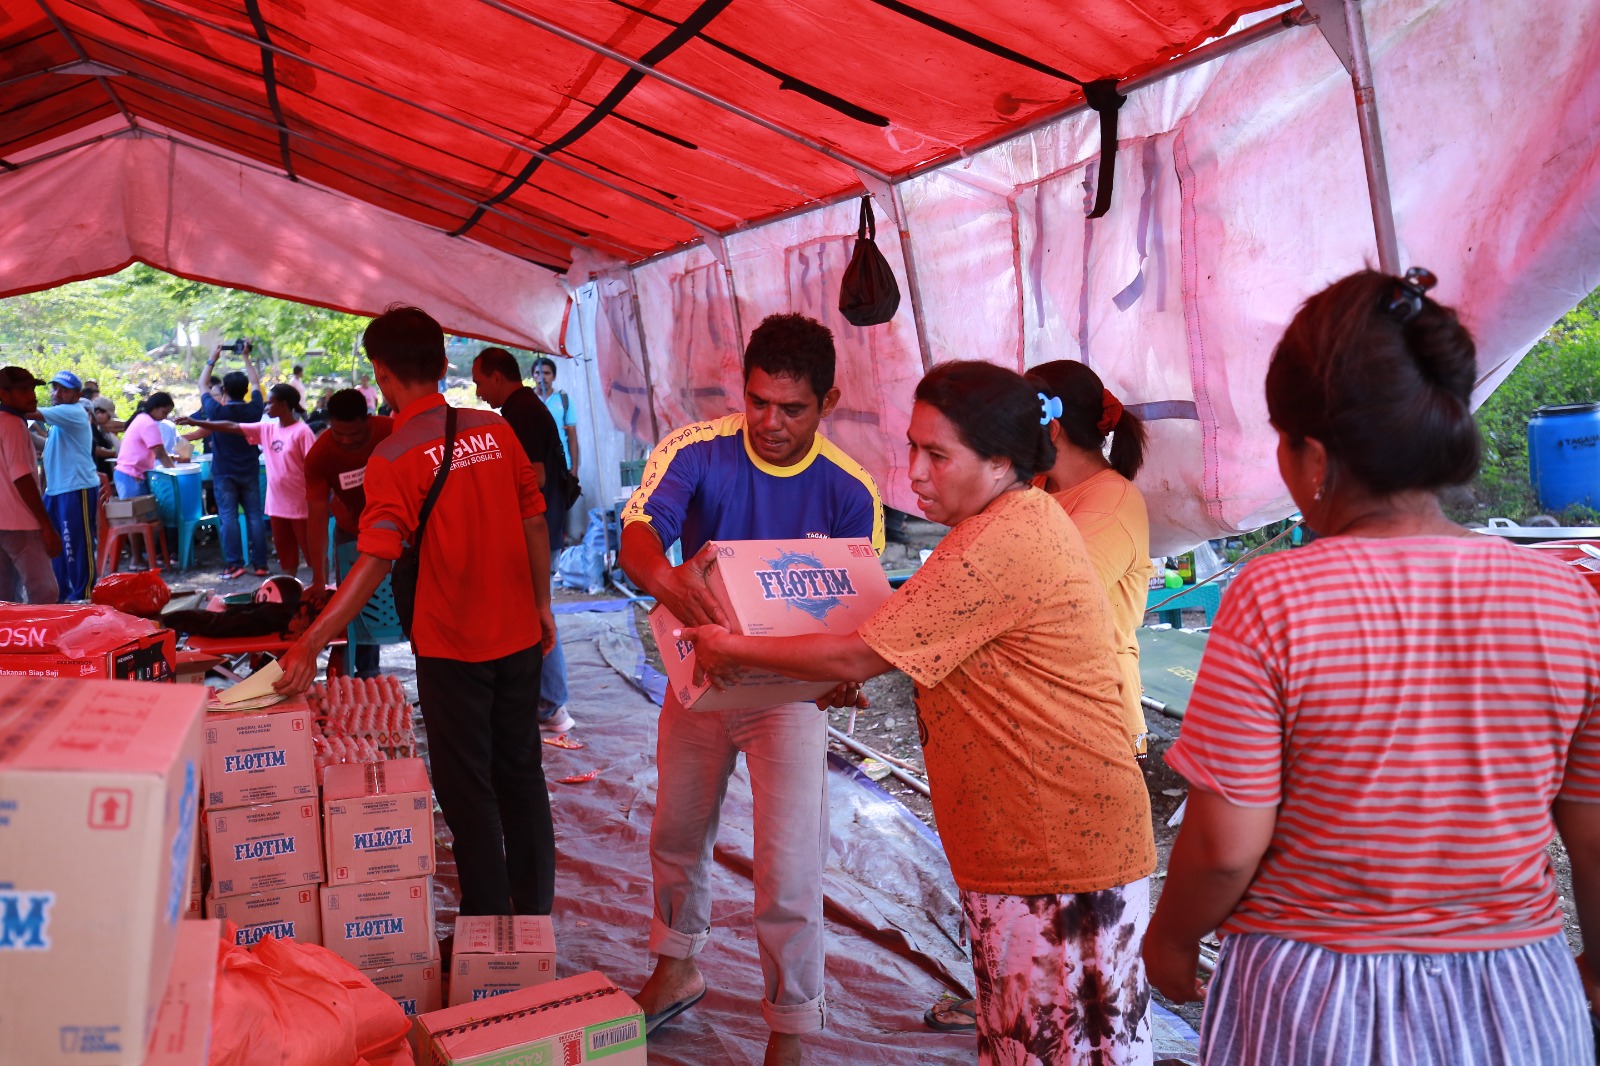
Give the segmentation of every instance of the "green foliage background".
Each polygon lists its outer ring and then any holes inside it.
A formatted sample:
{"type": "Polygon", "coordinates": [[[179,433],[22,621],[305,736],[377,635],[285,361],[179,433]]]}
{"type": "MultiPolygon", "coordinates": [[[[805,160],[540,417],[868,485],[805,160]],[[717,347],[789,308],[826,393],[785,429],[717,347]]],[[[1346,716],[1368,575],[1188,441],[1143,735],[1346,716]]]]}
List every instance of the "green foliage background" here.
{"type": "MultiPolygon", "coordinates": [[[[1480,525],[1486,518],[1500,516],[1517,521],[1542,512],[1528,480],[1527,421],[1540,406],[1600,401],[1600,290],[1594,291],[1553,327],[1476,412],[1484,447],[1484,465],[1468,491],[1454,494],[1446,502],[1454,520],[1480,525]]],[[[1562,525],[1600,524],[1600,514],[1579,505],[1554,515],[1562,525]]]]}

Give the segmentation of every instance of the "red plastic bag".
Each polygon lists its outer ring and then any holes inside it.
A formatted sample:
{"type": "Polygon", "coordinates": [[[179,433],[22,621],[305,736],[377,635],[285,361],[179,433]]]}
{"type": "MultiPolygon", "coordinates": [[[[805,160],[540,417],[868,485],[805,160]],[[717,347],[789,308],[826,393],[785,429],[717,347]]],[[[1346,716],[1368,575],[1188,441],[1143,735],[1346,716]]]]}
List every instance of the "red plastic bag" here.
{"type": "Polygon", "coordinates": [[[413,1060],[404,1040],[410,1024],[399,1004],[375,987],[360,971],[326,947],[266,936],[252,950],[232,944],[234,926],[230,922],[221,947],[221,964],[212,1021],[212,1042],[209,1066],[358,1066],[370,1062],[409,1066],[413,1060]]]}
{"type": "Polygon", "coordinates": [[[48,605],[0,604],[0,651],[21,654],[57,654],[69,658],[81,658],[113,648],[155,632],[159,626],[104,605],[48,605]]]}
{"type": "Polygon", "coordinates": [[[149,570],[125,573],[113,573],[97,581],[91,590],[91,601],[96,604],[108,606],[126,613],[143,617],[155,617],[171,600],[170,590],[158,571],[149,570]]]}

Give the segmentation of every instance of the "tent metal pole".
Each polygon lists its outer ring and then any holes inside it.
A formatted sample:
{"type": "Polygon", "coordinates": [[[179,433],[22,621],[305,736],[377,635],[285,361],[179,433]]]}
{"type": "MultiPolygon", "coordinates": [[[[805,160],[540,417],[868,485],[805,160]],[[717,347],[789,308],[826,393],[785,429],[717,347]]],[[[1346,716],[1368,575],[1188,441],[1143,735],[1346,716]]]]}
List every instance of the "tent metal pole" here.
{"type": "Polygon", "coordinates": [[[609,47],[501,0],[480,0],[484,5],[541,29],[570,43],[628,67],[636,72],[655,79],[705,102],[753,123],[855,170],[867,172],[886,183],[891,180],[887,174],[860,160],[682,80],[609,47]]]}
{"type": "MultiPolygon", "coordinates": [[[[46,0],[37,0],[39,7],[55,28],[67,42],[82,62],[89,63],[93,62],[74,34],[51,9],[46,0]]],[[[132,130],[139,130],[138,123],[118,94],[111,86],[103,74],[95,74],[94,79],[122,115],[132,130]]]]}
{"type": "Polygon", "coordinates": [[[279,45],[263,43],[253,36],[156,0],[137,0],[140,4],[174,15],[208,30],[256,47],[263,47],[312,69],[460,128],[517,152],[538,157],[581,178],[669,215],[692,227],[696,221],[671,207],[587,171],[563,159],[554,157],[513,139],[474,125],[455,116],[361,80],[343,71],[295,53],[279,45]]]}
{"type": "Polygon", "coordinates": [[[652,446],[661,439],[655,401],[648,346],[640,305],[630,270],[628,281],[629,294],[640,344],[641,367],[644,375],[648,413],[650,418],[652,438],[652,446]]]}
{"type": "MultiPolygon", "coordinates": [[[[387,165],[382,157],[370,158],[325,140],[313,134],[280,125],[274,120],[255,115],[210,98],[171,86],[138,73],[128,72],[125,76],[156,89],[221,111],[236,118],[257,124],[287,137],[295,138],[394,176],[408,180],[445,196],[475,205],[477,201],[470,196],[409,172],[387,165]]],[[[578,239],[575,228],[559,222],[551,223],[574,231],[568,234],[559,233],[531,221],[489,207],[488,212],[513,224],[563,243],[593,248],[598,244],[626,254],[629,250],[607,238],[592,234],[587,235],[592,244],[578,239]]],[[[290,173],[288,177],[297,182],[304,180],[290,173]]]]}
{"type": "MultiPolygon", "coordinates": [[[[1194,50],[1151,72],[1120,84],[1118,89],[1125,93],[1159,83],[1167,77],[1214,60],[1293,28],[1312,24],[1316,18],[1303,6],[1297,6],[1273,18],[1194,50]]],[[[979,152],[1027,135],[1037,129],[1089,108],[1081,100],[1073,105],[1039,115],[1020,125],[1006,129],[989,138],[896,173],[890,183],[896,185],[911,178],[952,165],[979,152]]],[[[734,233],[750,231],[860,197],[858,191],[844,190],[754,221],[744,222],[720,233],[725,237],[734,233]]],[[[693,245],[691,241],[629,263],[632,269],[678,253],[693,245]]]]}
{"type": "Polygon", "coordinates": [[[927,335],[918,274],[908,216],[906,212],[900,186],[894,185],[889,189],[900,239],[920,356],[925,373],[933,367],[933,358],[927,335]]]}
{"type": "Polygon", "coordinates": [[[1398,274],[1400,270],[1397,233],[1394,219],[1370,56],[1359,0],[1304,0],[1304,5],[1316,16],[1318,29],[1351,76],[1380,266],[1387,273],[1398,274]]]}
{"type": "Polygon", "coordinates": [[[1362,145],[1381,269],[1397,276],[1401,270],[1397,236],[1368,45],[1358,0],[1343,0],[1345,20],[1352,47],[1353,59],[1352,73],[1362,145]]]}

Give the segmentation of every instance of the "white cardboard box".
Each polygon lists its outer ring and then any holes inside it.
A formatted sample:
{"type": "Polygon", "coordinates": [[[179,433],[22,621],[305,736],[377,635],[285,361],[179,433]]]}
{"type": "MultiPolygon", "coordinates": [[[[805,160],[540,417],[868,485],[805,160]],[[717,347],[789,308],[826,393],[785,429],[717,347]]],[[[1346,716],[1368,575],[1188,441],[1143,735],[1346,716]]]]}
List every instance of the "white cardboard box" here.
{"type": "Polygon", "coordinates": [[[647,1066],[643,1012],[634,1001],[599,972],[591,972],[422,1015],[415,1020],[418,1066],[484,1066],[491,1064],[518,1063],[576,1066],[601,1060],[608,1066],[647,1066]]]}
{"type": "Polygon", "coordinates": [[[453,1006],[504,994],[523,988],[555,980],[557,955],[553,924],[549,916],[518,915],[514,916],[458,916],[455,927],[449,996],[449,1005],[453,1006]]]}
{"type": "Polygon", "coordinates": [[[440,1010],[442,1003],[442,979],[441,964],[436,961],[367,969],[362,971],[374,985],[397,1002],[408,1017],[440,1010]]]}
{"type": "Polygon", "coordinates": [[[183,924],[179,931],[171,970],[143,1066],[206,1066],[209,1056],[212,1010],[214,1002],[218,969],[218,945],[221,923],[216,921],[191,921],[183,924]]]}
{"type": "Polygon", "coordinates": [[[439,946],[434,927],[431,877],[321,887],[323,944],[361,970],[410,963],[438,961],[439,946]]]}
{"type": "Polygon", "coordinates": [[[117,1066],[142,1063],[171,964],[176,937],[185,911],[199,798],[203,691],[192,687],[134,682],[70,681],[0,677],[0,1064],[117,1066]]]}
{"type": "Polygon", "coordinates": [[[421,758],[405,758],[366,764],[334,764],[327,767],[324,778],[324,838],[327,862],[327,883],[334,884],[426,876],[434,871],[432,792],[425,765],[421,758]]]}
{"type": "Polygon", "coordinates": [[[209,810],[316,797],[317,779],[313,748],[312,712],[302,698],[255,712],[215,712],[207,714],[204,723],[205,757],[204,769],[205,805],[209,810]]]}
{"type": "MultiPolygon", "coordinates": [[[[870,540],[811,538],[796,540],[714,542],[716,559],[707,576],[709,587],[728,617],[731,631],[750,636],[784,636],[855,632],[892,592],[870,540]]],[[[693,646],[672,635],[682,625],[663,604],[655,606],[648,618],[673,692],[685,708],[703,710],[739,709],[813,700],[831,690],[838,682],[801,681],[764,671],[745,669],[736,681],[722,689],[695,683],[693,646]]]]}
{"type": "Polygon", "coordinates": [[[320,825],[316,801],[308,799],[206,811],[205,829],[212,883],[211,890],[217,896],[239,895],[323,881],[320,825]]]}
{"type": "Polygon", "coordinates": [[[293,939],[301,943],[322,944],[320,899],[317,885],[304,885],[236,896],[208,896],[206,900],[206,917],[234,922],[234,944],[253,947],[263,936],[271,935],[279,939],[293,939]]]}

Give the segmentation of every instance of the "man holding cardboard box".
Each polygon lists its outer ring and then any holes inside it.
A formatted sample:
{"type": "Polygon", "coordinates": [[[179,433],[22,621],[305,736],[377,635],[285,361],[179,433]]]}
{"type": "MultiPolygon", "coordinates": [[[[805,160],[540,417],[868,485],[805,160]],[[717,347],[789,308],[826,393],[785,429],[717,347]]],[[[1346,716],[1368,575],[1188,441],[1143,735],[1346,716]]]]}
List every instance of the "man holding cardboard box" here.
{"type": "MultiPolygon", "coordinates": [[[[700,1000],[706,984],[693,959],[710,937],[709,868],[722,799],[739,751],[746,755],[754,796],[756,926],[765,983],[763,1013],[772,1030],[765,1061],[770,1066],[801,1061],[800,1035],[822,1029],[824,961],[821,878],[827,854],[826,717],[810,704],[710,711],[687,710],[670,689],[663,706],[658,736],[658,794],[651,838],[655,912],[649,943],[659,962],[637,998],[653,1029],[700,1000]]],[[[710,541],[866,537],[881,551],[884,533],[881,503],[870,475],[817,431],[839,400],[832,335],[824,326],[799,314],[769,316],[753,333],[744,355],[745,413],[680,428],[658,445],[624,514],[620,564],[631,578],[688,626],[727,621],[705,578],[714,560],[710,541]],[[673,568],[665,548],[681,538],[687,562],[673,568]]]]}

